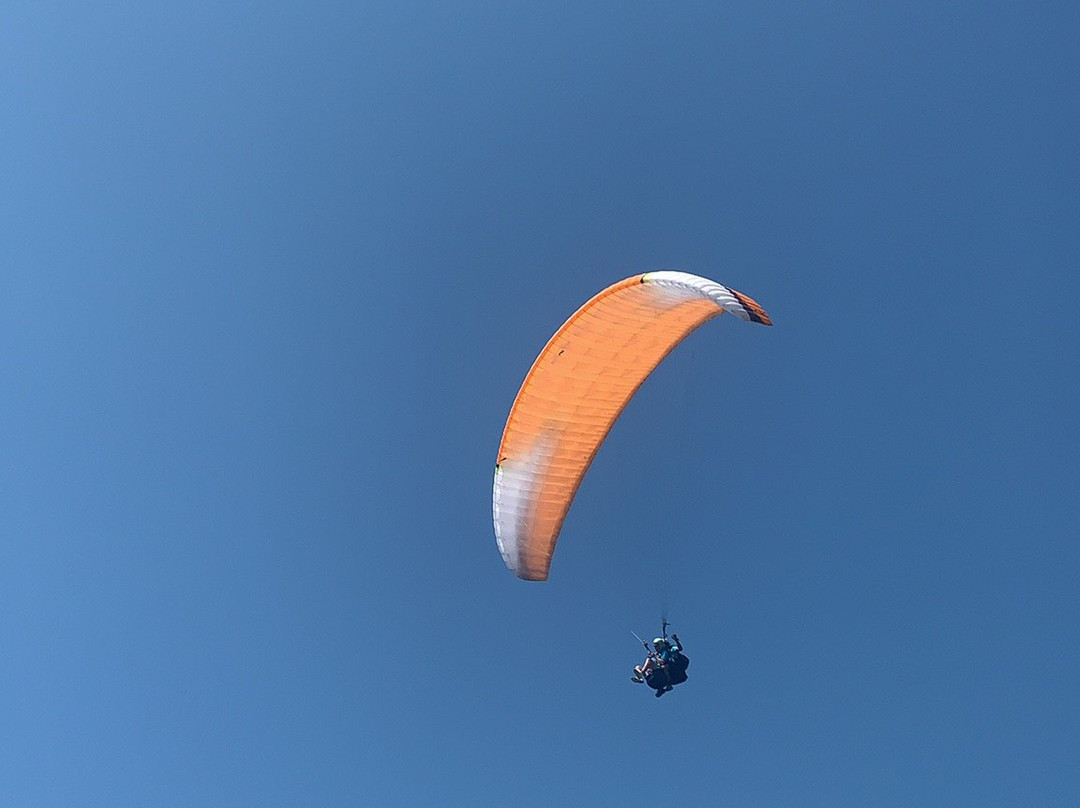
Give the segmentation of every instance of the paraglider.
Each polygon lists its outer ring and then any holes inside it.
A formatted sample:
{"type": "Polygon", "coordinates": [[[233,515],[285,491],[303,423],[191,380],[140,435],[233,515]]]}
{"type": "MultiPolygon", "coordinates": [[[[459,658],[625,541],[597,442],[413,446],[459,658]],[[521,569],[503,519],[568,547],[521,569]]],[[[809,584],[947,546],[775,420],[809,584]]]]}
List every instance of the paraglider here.
{"type": "Polygon", "coordinates": [[[708,320],[728,312],[747,322],[772,325],[768,314],[753,299],[713,281],[684,272],[661,271],[632,276],[608,287],[589,300],[558,329],[533,363],[510,410],[498,452],[493,487],[493,520],[498,547],[508,568],[523,580],[546,581],[559,531],[585,472],[618,416],[650,373],[687,335],[708,320]]]}
{"type": "Polygon", "coordinates": [[[688,677],[686,671],[689,665],[689,659],[683,652],[683,646],[677,634],[673,633],[669,639],[667,633],[668,624],[665,620],[663,627],[663,636],[652,639],[652,646],[639,638],[647,652],[646,660],[640,665],[634,667],[631,682],[644,683],[654,690],[655,697],[659,698],[679,684],[684,683],[688,677]]]}

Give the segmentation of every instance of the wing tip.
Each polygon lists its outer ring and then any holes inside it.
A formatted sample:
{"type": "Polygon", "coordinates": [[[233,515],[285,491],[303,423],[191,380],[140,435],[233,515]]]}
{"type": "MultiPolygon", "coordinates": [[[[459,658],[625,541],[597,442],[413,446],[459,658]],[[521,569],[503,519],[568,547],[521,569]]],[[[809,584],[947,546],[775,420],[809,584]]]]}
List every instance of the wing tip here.
{"type": "Polygon", "coordinates": [[[507,565],[517,578],[525,581],[536,582],[543,582],[547,580],[549,576],[550,566],[550,557],[546,564],[528,563],[528,561],[511,566],[508,561],[507,565]]]}
{"type": "Polygon", "coordinates": [[[539,573],[524,571],[514,573],[521,580],[531,582],[545,582],[548,578],[548,572],[539,573]]]}
{"type": "Polygon", "coordinates": [[[729,290],[736,298],[751,321],[767,326],[772,326],[773,322],[767,312],[753,299],[746,295],[729,288],[729,290]]]}

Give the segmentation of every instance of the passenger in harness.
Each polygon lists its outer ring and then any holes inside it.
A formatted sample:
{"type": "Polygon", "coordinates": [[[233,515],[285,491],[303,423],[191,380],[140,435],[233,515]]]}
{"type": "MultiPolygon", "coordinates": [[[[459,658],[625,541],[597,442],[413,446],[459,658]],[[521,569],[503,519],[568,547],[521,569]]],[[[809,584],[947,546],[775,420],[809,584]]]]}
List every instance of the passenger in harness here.
{"type": "Polygon", "coordinates": [[[646,643],[647,658],[641,665],[635,666],[631,680],[636,683],[645,683],[655,691],[654,695],[658,698],[678,684],[684,683],[687,679],[686,670],[690,661],[683,653],[683,647],[677,635],[673,633],[670,638],[666,636],[655,638],[652,642],[652,650],[646,643]]]}

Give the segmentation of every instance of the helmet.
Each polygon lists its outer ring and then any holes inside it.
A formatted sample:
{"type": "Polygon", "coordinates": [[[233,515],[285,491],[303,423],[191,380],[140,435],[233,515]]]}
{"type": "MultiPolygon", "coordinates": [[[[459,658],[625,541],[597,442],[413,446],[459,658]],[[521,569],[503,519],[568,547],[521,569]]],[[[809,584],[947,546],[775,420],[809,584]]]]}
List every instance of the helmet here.
{"type": "Polygon", "coordinates": [[[664,638],[656,638],[652,641],[653,647],[667,647],[670,643],[664,638]]]}

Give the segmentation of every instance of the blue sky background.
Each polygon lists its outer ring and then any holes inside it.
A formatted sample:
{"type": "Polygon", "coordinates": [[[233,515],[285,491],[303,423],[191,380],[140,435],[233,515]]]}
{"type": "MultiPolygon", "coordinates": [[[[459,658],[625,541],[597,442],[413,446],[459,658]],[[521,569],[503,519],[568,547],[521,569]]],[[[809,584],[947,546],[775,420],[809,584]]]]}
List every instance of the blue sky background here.
{"type": "Polygon", "coordinates": [[[0,804],[17,808],[60,806],[635,805],[671,797],[720,806],[1074,806],[1080,802],[1080,690],[1078,686],[1080,231],[1080,6],[1065,2],[911,3],[49,3],[8,0],[0,14],[0,759],[0,804]],[[595,462],[566,523],[549,584],[524,584],[504,569],[491,532],[490,485],[498,438],[517,387],[546,338],[584,300],[618,278],[663,267],[706,275],[757,298],[776,320],[772,330],[722,318],[693,335],[639,392],[595,462]],[[693,660],[689,683],[659,701],[627,680],[640,652],[629,632],[653,633],[666,607],[693,660]]]}

